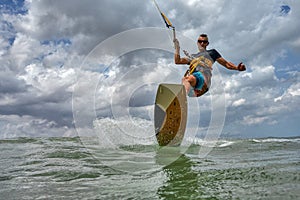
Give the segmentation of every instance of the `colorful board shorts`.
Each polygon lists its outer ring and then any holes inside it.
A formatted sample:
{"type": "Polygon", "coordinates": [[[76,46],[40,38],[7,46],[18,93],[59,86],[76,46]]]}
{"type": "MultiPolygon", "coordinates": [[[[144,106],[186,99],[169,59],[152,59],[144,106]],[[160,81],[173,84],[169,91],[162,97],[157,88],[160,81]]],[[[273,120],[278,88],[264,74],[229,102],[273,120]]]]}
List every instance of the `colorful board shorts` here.
{"type": "Polygon", "coordinates": [[[194,88],[194,89],[199,90],[201,90],[204,84],[205,79],[202,73],[198,71],[191,74],[196,78],[196,84],[194,88]]]}

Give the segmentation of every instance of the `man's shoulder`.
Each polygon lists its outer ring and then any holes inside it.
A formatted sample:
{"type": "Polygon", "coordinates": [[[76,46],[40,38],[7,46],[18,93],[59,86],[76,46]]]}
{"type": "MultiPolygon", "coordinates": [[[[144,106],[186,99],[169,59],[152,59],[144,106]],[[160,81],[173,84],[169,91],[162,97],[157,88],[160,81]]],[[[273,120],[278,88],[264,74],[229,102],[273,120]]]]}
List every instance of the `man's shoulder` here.
{"type": "Polygon", "coordinates": [[[209,49],[211,50],[207,50],[207,51],[209,54],[213,59],[215,62],[218,58],[222,57],[220,53],[215,49],[209,49]]]}
{"type": "Polygon", "coordinates": [[[192,54],[193,55],[200,55],[210,53],[220,53],[215,49],[207,49],[209,50],[200,51],[196,53],[192,54]]]}
{"type": "Polygon", "coordinates": [[[210,53],[211,51],[212,53],[219,52],[215,49],[210,49],[206,51],[210,53]]]}

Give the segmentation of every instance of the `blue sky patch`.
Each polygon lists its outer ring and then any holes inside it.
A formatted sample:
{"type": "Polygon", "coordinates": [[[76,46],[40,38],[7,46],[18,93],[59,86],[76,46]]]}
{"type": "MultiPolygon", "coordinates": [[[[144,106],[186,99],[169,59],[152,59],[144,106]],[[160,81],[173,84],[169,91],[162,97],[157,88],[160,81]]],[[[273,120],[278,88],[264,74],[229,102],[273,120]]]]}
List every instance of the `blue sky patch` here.
{"type": "Polygon", "coordinates": [[[47,40],[41,41],[41,44],[44,45],[48,45],[52,44],[57,45],[63,44],[64,45],[71,45],[72,43],[70,39],[62,38],[58,39],[47,40]]]}
{"type": "Polygon", "coordinates": [[[16,14],[21,14],[23,15],[27,13],[28,11],[26,7],[25,9],[24,2],[26,1],[22,0],[1,0],[0,3],[0,11],[1,13],[16,14]]]}
{"type": "Polygon", "coordinates": [[[283,5],[279,8],[281,8],[281,12],[280,10],[281,15],[286,15],[290,12],[291,8],[287,5],[283,5]]]}

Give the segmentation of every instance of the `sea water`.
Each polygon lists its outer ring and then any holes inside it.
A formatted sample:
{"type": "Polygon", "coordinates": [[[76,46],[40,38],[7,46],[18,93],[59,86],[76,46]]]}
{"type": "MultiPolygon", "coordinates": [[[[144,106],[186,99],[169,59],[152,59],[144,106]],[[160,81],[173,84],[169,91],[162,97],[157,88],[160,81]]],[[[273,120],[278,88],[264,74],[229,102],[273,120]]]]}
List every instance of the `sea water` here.
{"type": "Polygon", "coordinates": [[[300,199],[300,138],[232,139],[219,139],[207,156],[199,156],[199,149],[205,144],[195,141],[187,148],[181,147],[162,150],[156,144],[119,146],[118,148],[100,148],[92,152],[82,144],[81,137],[73,138],[21,138],[0,140],[0,199],[127,199],[300,199]]]}

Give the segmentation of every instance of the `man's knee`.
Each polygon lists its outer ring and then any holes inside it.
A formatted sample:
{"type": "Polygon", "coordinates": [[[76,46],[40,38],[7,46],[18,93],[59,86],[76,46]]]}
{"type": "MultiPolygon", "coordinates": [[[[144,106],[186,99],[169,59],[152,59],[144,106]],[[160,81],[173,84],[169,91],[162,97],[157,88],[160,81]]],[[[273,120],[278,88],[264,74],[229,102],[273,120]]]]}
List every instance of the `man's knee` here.
{"type": "Polygon", "coordinates": [[[195,87],[196,83],[196,78],[192,75],[188,76],[182,78],[182,83],[186,83],[187,82],[193,87],[195,87]]]}
{"type": "Polygon", "coordinates": [[[193,86],[197,85],[196,84],[196,80],[195,76],[192,75],[188,76],[188,77],[187,81],[193,86]]]}

